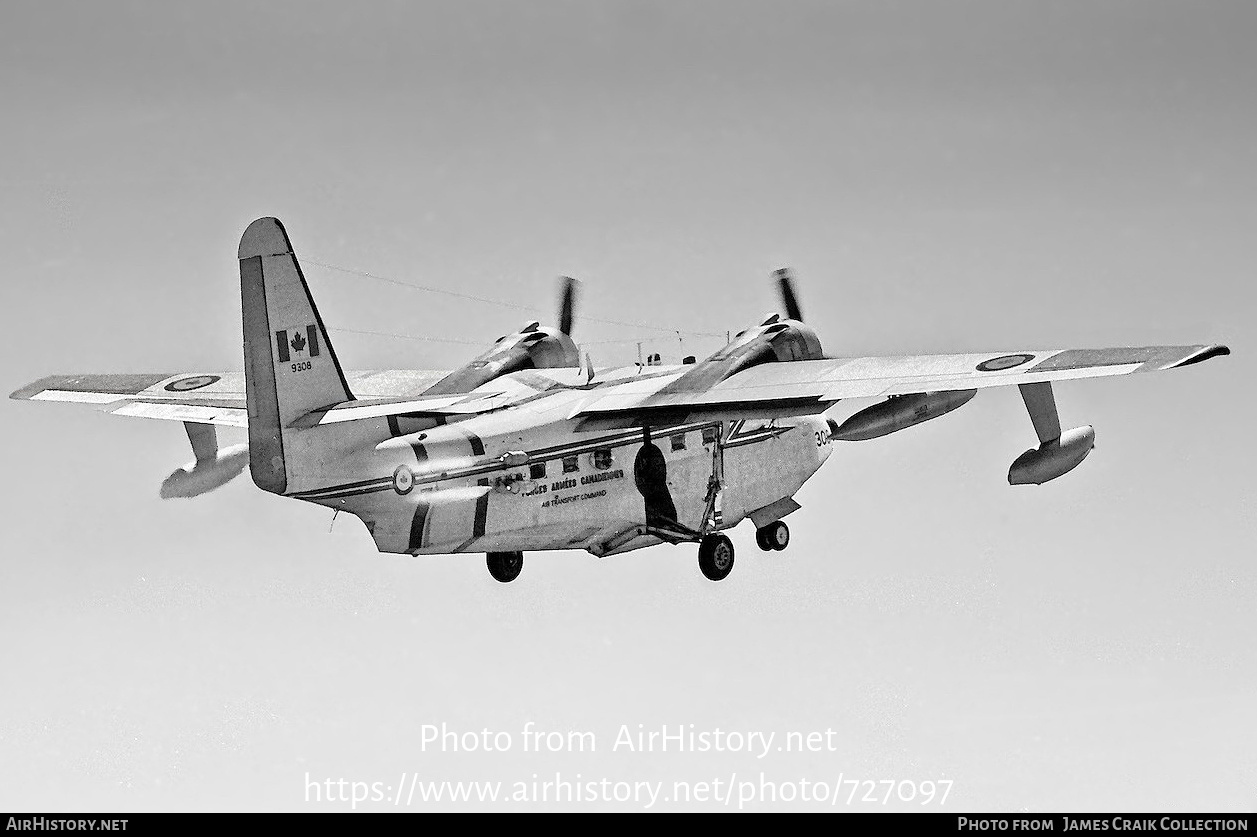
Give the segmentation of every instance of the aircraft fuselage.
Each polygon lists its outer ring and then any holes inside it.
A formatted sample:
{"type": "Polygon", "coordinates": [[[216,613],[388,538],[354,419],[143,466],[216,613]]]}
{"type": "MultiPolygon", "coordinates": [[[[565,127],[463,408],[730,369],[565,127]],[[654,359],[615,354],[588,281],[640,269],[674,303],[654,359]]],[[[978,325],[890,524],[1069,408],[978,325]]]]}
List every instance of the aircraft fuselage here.
{"type": "Polygon", "coordinates": [[[825,416],[797,416],[771,421],[700,420],[663,427],[582,430],[578,420],[567,418],[585,393],[575,390],[551,393],[523,409],[506,409],[394,436],[404,425],[373,424],[378,437],[332,440],[335,434],[361,433],[364,422],[353,428],[317,427],[304,431],[310,450],[324,450],[317,472],[303,473],[291,496],[352,513],[363,519],[381,551],[414,554],[560,549],[585,549],[596,555],[608,555],[672,540],[677,527],[697,532],[729,528],[761,509],[792,496],[828,457],[832,444],[825,416]],[[720,486],[708,509],[709,488],[714,477],[720,486]]]}

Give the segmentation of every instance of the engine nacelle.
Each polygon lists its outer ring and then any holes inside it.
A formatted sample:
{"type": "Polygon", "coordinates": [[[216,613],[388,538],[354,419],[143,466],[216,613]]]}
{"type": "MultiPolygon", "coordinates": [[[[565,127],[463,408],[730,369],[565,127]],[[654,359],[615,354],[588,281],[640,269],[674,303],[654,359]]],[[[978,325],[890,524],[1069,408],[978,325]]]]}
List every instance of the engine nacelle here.
{"type": "Polygon", "coordinates": [[[159,494],[163,499],[195,497],[220,487],[241,473],[249,463],[248,444],[239,444],[219,450],[214,458],[194,461],[174,471],[163,482],[159,494]]]}
{"type": "Polygon", "coordinates": [[[820,341],[814,330],[803,322],[781,318],[779,314],[772,314],[759,325],[738,333],[729,344],[693,367],[668,386],[665,392],[705,391],[716,383],[762,363],[822,359],[824,355],[820,341]]]}
{"type": "Polygon", "coordinates": [[[1041,484],[1063,475],[1078,466],[1094,447],[1095,432],[1092,426],[1083,426],[1066,431],[1056,439],[1041,444],[1038,448],[1027,450],[1014,461],[1009,469],[1008,480],[1010,485],[1041,484]]]}
{"type": "Polygon", "coordinates": [[[932,392],[896,396],[855,413],[839,425],[830,419],[831,439],[843,441],[862,441],[880,437],[924,422],[939,417],[964,405],[976,395],[976,389],[965,390],[932,392]]]}
{"type": "Polygon", "coordinates": [[[729,375],[764,362],[781,362],[820,359],[824,357],[822,346],[814,329],[802,322],[782,318],[775,313],[766,318],[760,325],[737,334],[731,343],[707,360],[729,362],[729,375]]]}
{"type": "Polygon", "coordinates": [[[490,349],[469,363],[455,370],[425,391],[425,395],[455,394],[469,392],[498,377],[522,370],[538,368],[571,368],[580,366],[580,352],[571,337],[556,328],[540,326],[537,322],[531,322],[518,332],[499,338],[490,349]]]}

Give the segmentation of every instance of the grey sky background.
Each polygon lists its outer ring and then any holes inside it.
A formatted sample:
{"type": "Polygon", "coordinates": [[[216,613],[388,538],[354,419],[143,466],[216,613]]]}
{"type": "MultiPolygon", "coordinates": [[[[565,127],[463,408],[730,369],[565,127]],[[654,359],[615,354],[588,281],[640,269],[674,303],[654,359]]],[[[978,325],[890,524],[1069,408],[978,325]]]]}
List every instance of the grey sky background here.
{"type": "MultiPolygon", "coordinates": [[[[239,369],[241,362],[236,241],[250,219],[274,213],[286,222],[328,326],[486,343],[536,314],[405,289],[312,265],[312,260],[552,311],[556,274],[583,278],[585,314],[699,332],[737,331],[776,306],[767,274],[784,263],[796,268],[805,312],[832,354],[904,353],[1226,341],[1234,356],[1172,373],[1057,386],[1063,422],[1096,425],[1098,448],[1077,472],[1041,488],[1009,488],[1006,467],[1035,437],[1016,391],[985,391],[957,414],[875,442],[843,444],[801,493],[787,553],[760,554],[748,526],[735,532],[739,565],[721,585],[701,579],[690,547],[660,547],[601,562],[582,553],[531,554],[518,583],[494,584],[481,557],[380,557],[358,522],[260,492],[245,478],[194,502],[159,501],[160,480],[191,457],[179,425],[102,416],[85,407],[3,401],[6,539],[0,574],[0,809],[305,809],[304,777],[393,782],[402,770],[445,779],[672,780],[954,779],[946,810],[1252,810],[1257,804],[1257,666],[1252,339],[1257,191],[1257,6],[1244,2],[1106,2],[204,4],[7,2],[0,9],[0,239],[5,392],[51,372],[239,369]],[[744,755],[609,752],[620,724],[770,732],[836,730],[834,753],[744,755]],[[517,736],[510,754],[422,752],[424,723],[504,731],[517,736]],[[596,732],[598,753],[537,756],[519,751],[518,732],[529,719],[542,729],[596,732]]],[[[332,332],[341,360],[350,368],[451,367],[478,347],[332,332]]],[[[648,345],[669,359],[715,350],[720,340],[670,337],[648,345]]],[[[581,323],[580,340],[631,340],[655,330],[581,323]]],[[[634,360],[630,342],[588,346],[600,366],[634,360]]]]}

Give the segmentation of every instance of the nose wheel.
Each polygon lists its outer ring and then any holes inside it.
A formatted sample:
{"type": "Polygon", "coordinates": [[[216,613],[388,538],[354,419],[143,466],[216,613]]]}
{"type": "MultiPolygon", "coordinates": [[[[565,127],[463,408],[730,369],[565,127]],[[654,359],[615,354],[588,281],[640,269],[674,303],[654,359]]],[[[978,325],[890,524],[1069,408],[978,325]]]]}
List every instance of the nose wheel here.
{"type": "Polygon", "coordinates": [[[782,551],[788,546],[790,539],[789,527],[782,521],[776,521],[756,531],[756,542],[760,549],[766,551],[782,551]]]}
{"type": "Polygon", "coordinates": [[[734,548],[730,539],[722,533],[713,533],[704,536],[699,545],[698,563],[701,571],[706,578],[713,581],[720,581],[727,577],[732,570],[734,563],[734,548]]]}
{"type": "Polygon", "coordinates": [[[513,581],[520,575],[523,565],[523,553],[519,551],[512,552],[493,552],[487,553],[487,566],[490,574],[496,581],[504,583],[513,581]]]}

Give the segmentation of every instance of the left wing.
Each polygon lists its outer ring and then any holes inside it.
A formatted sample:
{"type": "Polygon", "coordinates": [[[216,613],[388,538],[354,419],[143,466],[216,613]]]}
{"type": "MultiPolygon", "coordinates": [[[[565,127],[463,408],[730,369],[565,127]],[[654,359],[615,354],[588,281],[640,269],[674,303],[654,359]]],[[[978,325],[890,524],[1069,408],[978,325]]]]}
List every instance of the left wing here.
{"type": "Polygon", "coordinates": [[[1231,353],[1224,345],[1193,345],[1092,349],[1038,350],[941,355],[847,358],[764,363],[737,374],[702,391],[682,391],[645,381],[616,387],[583,403],[574,414],[589,418],[634,417],[640,420],[655,415],[671,415],[734,410],[740,414],[784,415],[820,411],[842,399],[973,389],[1158,371],[1186,366],[1231,353]]]}
{"type": "MultiPolygon", "coordinates": [[[[247,427],[244,376],[239,372],[207,373],[186,372],[165,373],[55,375],[38,380],[10,394],[13,399],[85,403],[99,405],[102,410],[118,415],[242,427],[247,427]]],[[[446,375],[444,371],[412,370],[348,372],[346,378],[355,395],[364,401],[399,399],[415,396],[446,375]]]]}

